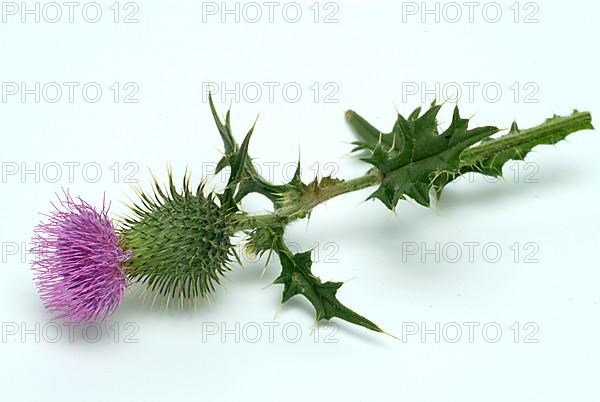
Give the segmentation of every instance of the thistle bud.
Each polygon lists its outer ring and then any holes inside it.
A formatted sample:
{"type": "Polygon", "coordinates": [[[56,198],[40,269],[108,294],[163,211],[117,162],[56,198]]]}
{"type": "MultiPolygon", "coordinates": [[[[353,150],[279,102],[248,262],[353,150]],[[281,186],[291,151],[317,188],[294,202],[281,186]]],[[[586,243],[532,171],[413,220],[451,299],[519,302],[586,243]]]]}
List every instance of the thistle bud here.
{"type": "Polygon", "coordinates": [[[183,188],[180,193],[174,186],[172,176],[169,175],[169,187],[163,190],[155,180],[153,196],[140,192],[139,202],[132,206],[132,217],[126,218],[122,232],[122,247],[133,255],[126,261],[126,273],[129,281],[145,283],[147,289],[170,299],[178,299],[182,303],[186,301],[196,301],[200,298],[204,298],[215,290],[215,285],[219,284],[224,273],[229,270],[229,264],[234,253],[230,239],[234,231],[232,227],[229,211],[217,204],[214,195],[204,195],[204,185],[200,183],[195,192],[190,189],[188,175],[184,179],[183,188]]]}

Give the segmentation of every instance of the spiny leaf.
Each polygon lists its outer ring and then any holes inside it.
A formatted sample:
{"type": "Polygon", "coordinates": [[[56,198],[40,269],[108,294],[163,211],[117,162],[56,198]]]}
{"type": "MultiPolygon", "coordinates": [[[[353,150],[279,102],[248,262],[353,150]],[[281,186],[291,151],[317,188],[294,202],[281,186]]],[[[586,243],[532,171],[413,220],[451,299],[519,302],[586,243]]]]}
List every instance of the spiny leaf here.
{"type": "Polygon", "coordinates": [[[236,142],[231,129],[230,120],[230,111],[226,112],[225,124],[219,117],[210,94],[209,95],[209,102],[212,114],[224,144],[224,155],[217,165],[216,174],[228,166],[232,168],[225,191],[219,197],[222,203],[233,209],[237,209],[236,204],[250,193],[258,193],[266,196],[278,209],[282,204],[282,200],[288,200],[294,198],[302,191],[303,185],[300,179],[300,164],[299,160],[293,179],[288,183],[280,185],[271,183],[262,177],[256,170],[248,153],[249,141],[255,126],[250,129],[243,142],[241,148],[236,142]]]}
{"type": "Polygon", "coordinates": [[[225,124],[222,123],[219,117],[217,112],[212,98],[212,94],[209,93],[209,103],[212,115],[220,134],[224,144],[224,156],[219,163],[216,171],[217,173],[226,166],[230,166],[230,159],[233,154],[238,150],[238,146],[233,136],[230,125],[230,112],[228,111],[226,115],[225,124]]]}
{"type": "Polygon", "coordinates": [[[227,111],[224,124],[220,119],[215,107],[211,94],[209,94],[209,104],[214,120],[222,139],[224,146],[224,155],[218,163],[214,173],[218,173],[228,166],[231,168],[229,179],[223,194],[219,194],[219,198],[222,204],[233,210],[237,210],[237,203],[246,195],[251,192],[260,192],[262,182],[267,183],[256,171],[248,154],[249,142],[255,127],[256,121],[245,137],[241,147],[236,142],[232,132],[230,121],[230,110],[227,111]],[[249,190],[246,188],[240,189],[244,183],[250,181],[256,181],[256,187],[249,190]],[[238,195],[243,192],[242,196],[238,195]]]}
{"type": "Polygon", "coordinates": [[[355,151],[366,150],[370,152],[370,156],[364,159],[373,164],[387,176],[393,176],[394,180],[387,179],[389,183],[380,187],[373,196],[382,199],[390,209],[395,206],[396,198],[400,199],[407,195],[424,205],[429,205],[429,192],[434,189],[438,198],[446,185],[461,175],[472,172],[493,176],[501,176],[503,165],[510,160],[522,160],[535,146],[545,144],[555,144],[564,139],[570,134],[580,130],[593,129],[590,113],[575,111],[569,117],[554,116],[538,126],[525,130],[520,130],[514,122],[508,134],[494,139],[489,138],[497,129],[493,127],[483,127],[467,131],[468,120],[460,118],[457,107],[455,109],[452,123],[448,129],[438,136],[432,137],[438,130],[432,126],[431,114],[438,114],[435,105],[420,118],[420,109],[415,110],[406,121],[400,115],[391,134],[382,134],[364,119],[354,112],[348,111],[345,116],[360,141],[355,142],[355,151]],[[440,151],[435,145],[442,142],[437,137],[452,137],[447,146],[460,150],[457,158],[455,151],[448,160],[448,166],[436,169],[411,155],[412,160],[407,164],[405,143],[407,137],[416,144],[419,140],[422,146],[429,149],[435,153],[440,151]],[[422,132],[416,136],[408,136],[403,133],[407,127],[410,135],[411,121],[415,128],[419,127],[422,132]],[[480,145],[469,144],[471,138],[475,140],[482,136],[480,145]],[[423,169],[412,175],[411,169],[416,168],[413,164],[423,169]],[[399,137],[393,133],[402,132],[399,137]]]}
{"type": "Polygon", "coordinates": [[[294,255],[280,239],[275,247],[282,266],[282,273],[273,283],[284,285],[282,304],[297,295],[302,295],[308,299],[315,309],[317,321],[324,320],[329,320],[336,317],[377,332],[385,332],[371,321],[343,305],[336,297],[337,290],[342,286],[342,282],[323,282],[311,272],[311,250],[294,255]]]}
{"type": "Polygon", "coordinates": [[[586,112],[574,111],[569,117],[553,116],[540,125],[526,130],[520,130],[514,121],[508,133],[496,139],[482,142],[482,145],[467,149],[461,156],[461,168],[457,174],[444,174],[436,178],[434,186],[437,190],[437,196],[439,197],[444,186],[460,175],[472,172],[495,177],[502,176],[503,165],[510,160],[523,160],[536,145],[553,145],[563,140],[569,135],[580,130],[593,129],[591,122],[591,115],[586,112]],[[577,118],[578,124],[573,124],[573,118],[577,118]],[[570,119],[569,124],[565,125],[566,118],[570,119]]]}
{"type": "Polygon", "coordinates": [[[455,108],[452,121],[449,127],[440,135],[436,118],[441,106],[433,103],[427,111],[421,115],[419,107],[406,118],[399,114],[391,133],[380,133],[375,143],[376,129],[355,113],[348,112],[347,117],[361,140],[355,143],[355,150],[368,150],[371,154],[361,160],[374,165],[384,176],[381,185],[369,198],[378,198],[389,208],[393,210],[399,200],[409,197],[425,207],[430,205],[430,192],[433,188],[435,179],[442,174],[454,174],[459,172],[461,153],[470,146],[500,131],[496,127],[488,126],[468,130],[468,120],[461,118],[457,107],[455,108]]]}
{"type": "Polygon", "coordinates": [[[237,210],[237,203],[235,199],[235,192],[246,171],[249,160],[248,153],[249,142],[253,133],[255,125],[253,125],[245,137],[240,148],[231,156],[230,161],[231,170],[227,185],[223,193],[220,197],[222,204],[231,210],[237,210]]]}

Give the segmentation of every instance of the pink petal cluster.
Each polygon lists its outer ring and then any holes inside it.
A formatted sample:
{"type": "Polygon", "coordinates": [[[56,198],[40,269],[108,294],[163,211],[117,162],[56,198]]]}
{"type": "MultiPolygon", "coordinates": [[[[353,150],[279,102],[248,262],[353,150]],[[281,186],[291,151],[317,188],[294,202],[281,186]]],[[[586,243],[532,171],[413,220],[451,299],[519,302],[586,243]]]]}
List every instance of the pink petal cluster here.
{"type": "Polygon", "coordinates": [[[80,198],[73,198],[64,190],[63,198],[59,196],[59,205],[53,204],[55,210],[47,216],[48,220],[35,227],[32,250],[36,257],[33,265],[36,285],[44,305],[58,319],[63,319],[78,323],[89,323],[99,319],[104,320],[114,312],[122,300],[126,282],[122,264],[129,256],[120,248],[118,236],[108,214],[109,206],[104,202],[100,212],[80,198]]]}

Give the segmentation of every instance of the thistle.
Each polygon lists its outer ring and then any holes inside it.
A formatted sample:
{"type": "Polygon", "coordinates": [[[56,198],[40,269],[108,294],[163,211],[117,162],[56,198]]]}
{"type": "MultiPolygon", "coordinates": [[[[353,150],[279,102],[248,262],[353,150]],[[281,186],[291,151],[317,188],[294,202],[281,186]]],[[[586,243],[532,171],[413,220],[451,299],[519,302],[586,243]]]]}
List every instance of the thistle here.
{"type": "Polygon", "coordinates": [[[73,322],[84,323],[106,318],[113,313],[122,300],[126,282],[123,265],[129,255],[120,248],[115,228],[108,216],[109,206],[103,203],[102,210],[97,210],[80,198],[73,198],[66,190],[53,211],[48,217],[47,222],[41,223],[34,230],[33,246],[32,251],[38,256],[33,265],[36,284],[42,300],[47,309],[53,313],[57,319],[63,318],[73,322]]]}
{"type": "Polygon", "coordinates": [[[575,111],[569,116],[554,116],[538,126],[522,130],[514,122],[506,135],[494,136],[502,130],[492,126],[470,128],[468,119],[462,118],[457,107],[447,128],[440,130],[437,119],[441,106],[434,103],[424,112],[419,107],[406,117],[399,114],[390,132],[381,132],[354,111],[347,111],[346,118],[357,139],[353,150],[368,167],[364,175],[346,180],[330,177],[316,178],[307,184],[302,181],[299,161],[293,179],[284,184],[272,184],[256,171],[249,155],[249,145],[255,126],[249,130],[241,144],[236,141],[231,129],[229,110],[222,121],[213,102],[209,97],[211,111],[224,145],[224,154],[217,166],[217,173],[229,166],[228,182],[222,192],[206,194],[203,182],[192,190],[188,174],[184,176],[182,189],[177,191],[171,172],[165,189],[155,180],[152,195],[139,192],[139,200],[132,205],[130,215],[124,218],[117,235],[104,217],[102,227],[112,235],[99,238],[87,219],[71,218],[91,214],[89,205],[66,216],[58,215],[50,226],[40,226],[36,231],[54,236],[47,240],[39,234],[36,250],[42,257],[36,267],[42,298],[51,310],[60,311],[71,318],[92,319],[112,313],[121,297],[125,276],[130,283],[142,283],[147,291],[171,300],[197,302],[211,294],[236,259],[241,264],[231,244],[231,236],[241,233],[246,235],[246,248],[258,255],[278,256],[282,272],[273,283],[283,285],[282,304],[296,296],[304,296],[314,307],[317,321],[338,318],[378,332],[384,332],[379,326],[341,303],[336,296],[342,282],[324,282],[312,273],[311,251],[293,253],[286,244],[285,229],[290,222],[309,217],[316,206],[336,196],[370,187],[377,187],[368,198],[379,200],[392,211],[400,201],[410,199],[423,206],[430,206],[433,199],[439,199],[446,185],[467,172],[501,177],[503,165],[510,160],[522,160],[536,145],[557,143],[576,131],[592,129],[590,113],[575,111]],[[263,194],[273,203],[273,213],[252,216],[240,209],[240,202],[250,193],[263,194]],[[103,262],[89,256],[81,244],[88,245],[93,239],[100,248],[88,251],[94,257],[107,254],[112,257],[103,262]],[[120,286],[107,286],[107,272],[114,272],[120,286]],[[51,250],[51,257],[43,259],[43,252],[51,250]],[[92,278],[98,274],[97,284],[92,278]]]}

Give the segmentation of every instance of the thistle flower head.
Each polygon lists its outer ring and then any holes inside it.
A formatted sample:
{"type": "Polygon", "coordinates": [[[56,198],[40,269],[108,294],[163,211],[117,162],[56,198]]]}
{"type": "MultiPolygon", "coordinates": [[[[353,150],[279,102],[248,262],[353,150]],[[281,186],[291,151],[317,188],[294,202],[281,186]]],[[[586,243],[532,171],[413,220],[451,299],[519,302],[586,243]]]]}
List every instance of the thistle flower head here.
{"type": "Polygon", "coordinates": [[[54,314],[56,319],[67,319],[74,322],[85,323],[108,318],[121,302],[126,284],[126,280],[122,265],[128,256],[119,246],[118,236],[108,215],[109,205],[103,202],[102,210],[96,209],[81,199],[72,197],[65,190],[58,204],[53,204],[55,210],[47,216],[48,220],[39,224],[34,230],[33,246],[32,251],[37,256],[33,264],[36,285],[45,307],[54,314]]]}
{"type": "Polygon", "coordinates": [[[189,175],[185,174],[182,191],[178,191],[175,187],[171,173],[169,173],[169,184],[165,190],[155,181],[154,194],[149,195],[139,191],[140,200],[132,206],[132,217],[126,218],[122,234],[122,245],[125,250],[131,251],[132,256],[126,263],[126,273],[130,281],[144,283],[147,290],[155,293],[155,299],[160,295],[165,296],[167,303],[172,299],[178,299],[180,303],[197,301],[209,295],[220,282],[223,275],[229,268],[230,259],[235,253],[230,240],[233,230],[229,211],[216,203],[214,195],[204,195],[204,184],[199,185],[195,191],[190,188],[189,175]]]}

